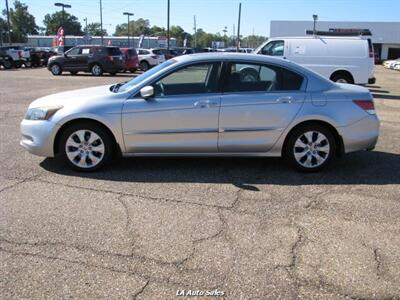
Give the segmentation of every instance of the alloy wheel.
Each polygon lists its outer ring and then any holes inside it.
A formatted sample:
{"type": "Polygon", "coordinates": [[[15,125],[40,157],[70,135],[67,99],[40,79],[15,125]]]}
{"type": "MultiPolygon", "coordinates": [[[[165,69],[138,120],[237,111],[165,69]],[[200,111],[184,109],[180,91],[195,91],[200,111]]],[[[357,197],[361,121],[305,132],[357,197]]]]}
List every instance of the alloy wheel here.
{"type": "Polygon", "coordinates": [[[57,75],[59,75],[61,73],[61,69],[59,65],[55,64],[52,66],[51,65],[51,70],[52,74],[57,75]]]}
{"type": "Polygon", "coordinates": [[[325,163],[329,156],[331,149],[330,144],[328,139],[325,135],[320,132],[316,131],[308,131],[299,136],[299,137],[296,141],[293,149],[294,157],[298,164],[306,168],[315,168],[320,166],[325,163]]]}
{"type": "Polygon", "coordinates": [[[99,135],[92,131],[87,129],[83,129],[74,132],[69,136],[66,142],[65,147],[65,151],[67,156],[71,163],[80,168],[92,168],[99,164],[103,160],[105,153],[105,146],[103,141],[99,135]]]}

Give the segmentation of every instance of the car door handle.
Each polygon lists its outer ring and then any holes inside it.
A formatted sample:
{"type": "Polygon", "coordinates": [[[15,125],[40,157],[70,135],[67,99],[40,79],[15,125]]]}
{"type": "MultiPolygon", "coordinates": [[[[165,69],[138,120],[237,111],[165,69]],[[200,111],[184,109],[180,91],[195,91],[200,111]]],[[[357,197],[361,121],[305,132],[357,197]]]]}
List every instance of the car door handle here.
{"type": "Polygon", "coordinates": [[[294,98],[290,96],[285,96],[283,97],[279,97],[276,101],[276,102],[281,103],[292,103],[294,100],[294,98]]]}
{"type": "Polygon", "coordinates": [[[194,104],[195,107],[200,108],[208,108],[217,106],[217,102],[216,102],[209,100],[203,100],[205,101],[201,100],[203,101],[196,101],[194,104]]]}

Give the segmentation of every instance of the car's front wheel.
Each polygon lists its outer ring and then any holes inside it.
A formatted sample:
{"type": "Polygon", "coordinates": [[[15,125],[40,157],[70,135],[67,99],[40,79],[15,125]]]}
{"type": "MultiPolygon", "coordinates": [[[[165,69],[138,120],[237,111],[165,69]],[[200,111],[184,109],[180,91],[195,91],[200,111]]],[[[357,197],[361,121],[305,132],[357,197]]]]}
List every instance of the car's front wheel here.
{"type": "Polygon", "coordinates": [[[61,66],[59,64],[55,63],[56,64],[53,64],[50,68],[52,74],[56,76],[61,74],[62,72],[61,66]]]}
{"type": "Polygon", "coordinates": [[[75,124],[68,127],[62,134],[59,147],[63,160],[66,161],[71,168],[80,171],[88,172],[97,170],[102,167],[108,162],[112,155],[113,149],[113,143],[112,139],[107,131],[99,125],[88,122],[89,123],[75,124]]]}
{"type": "Polygon", "coordinates": [[[335,140],[332,134],[328,128],[318,124],[313,125],[306,125],[295,129],[289,137],[284,150],[286,158],[290,161],[293,166],[299,170],[307,172],[313,172],[321,170],[329,164],[333,157],[335,152],[335,140]]]}

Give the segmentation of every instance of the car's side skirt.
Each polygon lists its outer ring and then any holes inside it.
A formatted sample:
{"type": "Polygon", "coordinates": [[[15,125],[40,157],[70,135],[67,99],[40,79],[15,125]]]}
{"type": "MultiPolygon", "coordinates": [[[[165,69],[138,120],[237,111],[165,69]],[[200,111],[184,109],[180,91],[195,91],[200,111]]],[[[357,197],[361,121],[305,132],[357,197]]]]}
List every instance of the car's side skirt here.
{"type": "Polygon", "coordinates": [[[239,153],[223,152],[223,153],[220,152],[216,153],[122,153],[122,157],[280,157],[282,153],[270,152],[243,152],[239,153]]]}

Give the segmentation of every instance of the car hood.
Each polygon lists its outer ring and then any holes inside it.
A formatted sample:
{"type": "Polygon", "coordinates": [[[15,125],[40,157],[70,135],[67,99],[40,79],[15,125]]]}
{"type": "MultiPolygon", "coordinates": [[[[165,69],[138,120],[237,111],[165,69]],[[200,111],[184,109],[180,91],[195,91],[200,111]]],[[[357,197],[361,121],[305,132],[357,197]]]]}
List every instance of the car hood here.
{"type": "Polygon", "coordinates": [[[34,101],[30,104],[29,108],[37,107],[52,106],[62,106],[66,107],[72,105],[77,105],[88,104],[94,102],[104,101],[104,99],[112,98],[117,96],[119,94],[113,93],[109,90],[110,85],[103,85],[105,86],[100,86],[82,89],[75,90],[53,94],[40,98],[34,101]]]}

